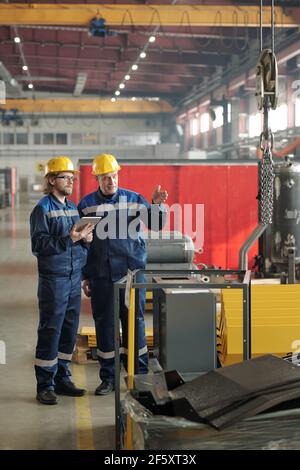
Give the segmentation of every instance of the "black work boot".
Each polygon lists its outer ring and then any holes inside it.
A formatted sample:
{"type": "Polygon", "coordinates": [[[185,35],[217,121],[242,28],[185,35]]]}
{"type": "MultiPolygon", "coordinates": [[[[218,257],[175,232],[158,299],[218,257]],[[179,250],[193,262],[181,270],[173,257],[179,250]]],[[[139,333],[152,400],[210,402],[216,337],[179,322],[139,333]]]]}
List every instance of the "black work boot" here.
{"type": "Polygon", "coordinates": [[[48,405],[53,405],[57,404],[57,397],[53,390],[49,389],[43,389],[45,390],[38,391],[36,397],[36,398],[40,403],[48,405]]]}
{"type": "Polygon", "coordinates": [[[66,381],[68,382],[57,382],[55,385],[55,393],[62,395],[77,397],[79,397],[85,395],[86,391],[85,389],[80,388],[76,387],[74,383],[70,381],[66,381]]]}
{"type": "Polygon", "coordinates": [[[107,380],[103,380],[101,384],[97,387],[95,391],[95,395],[106,395],[112,392],[115,388],[113,383],[107,380]]]}

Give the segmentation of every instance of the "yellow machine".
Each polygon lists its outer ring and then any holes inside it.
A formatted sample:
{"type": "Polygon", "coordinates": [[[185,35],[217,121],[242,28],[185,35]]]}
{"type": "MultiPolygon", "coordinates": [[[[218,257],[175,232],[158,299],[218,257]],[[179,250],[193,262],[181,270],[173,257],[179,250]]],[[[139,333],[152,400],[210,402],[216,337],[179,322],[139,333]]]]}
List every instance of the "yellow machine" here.
{"type": "MultiPolygon", "coordinates": [[[[268,353],[272,353],[280,356],[284,355],[288,352],[294,352],[300,347],[300,284],[280,285],[282,284],[258,285],[253,284],[251,288],[251,343],[252,355],[259,355],[268,353]]],[[[223,290],[221,296],[221,307],[224,313],[226,319],[227,333],[227,357],[225,363],[228,364],[242,359],[242,315],[241,311],[242,293],[238,290],[223,290]]]]}

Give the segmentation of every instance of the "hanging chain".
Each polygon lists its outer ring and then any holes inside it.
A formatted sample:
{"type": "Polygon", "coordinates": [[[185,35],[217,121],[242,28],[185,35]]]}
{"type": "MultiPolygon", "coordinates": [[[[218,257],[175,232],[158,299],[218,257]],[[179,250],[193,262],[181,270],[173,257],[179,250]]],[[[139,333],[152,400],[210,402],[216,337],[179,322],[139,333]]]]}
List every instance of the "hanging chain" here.
{"type": "Polygon", "coordinates": [[[278,78],[276,58],[274,52],[274,42],[275,38],[274,29],[274,0],[272,0],[271,12],[272,32],[271,40],[272,42],[272,49],[263,49],[263,7],[262,0],[260,0],[260,57],[257,66],[257,87],[256,94],[258,102],[258,108],[263,111],[263,131],[260,136],[260,148],[263,153],[261,164],[259,167],[260,175],[260,206],[259,215],[261,224],[267,225],[272,223],[273,215],[274,183],[275,176],[272,155],[274,137],[269,126],[269,108],[276,109],[277,105],[278,91],[278,78]]]}
{"type": "Polygon", "coordinates": [[[260,224],[265,225],[272,224],[273,214],[274,183],[273,185],[275,175],[274,172],[274,168],[271,150],[267,149],[264,154],[260,167],[260,180],[261,184],[260,199],[260,224]]]}

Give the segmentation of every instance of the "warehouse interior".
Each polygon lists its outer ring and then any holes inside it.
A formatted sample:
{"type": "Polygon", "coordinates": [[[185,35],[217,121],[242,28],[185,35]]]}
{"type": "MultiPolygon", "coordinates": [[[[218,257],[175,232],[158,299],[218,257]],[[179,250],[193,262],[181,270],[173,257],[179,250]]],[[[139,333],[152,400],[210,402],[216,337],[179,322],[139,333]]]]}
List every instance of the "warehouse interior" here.
{"type": "MultiPolygon", "coordinates": [[[[241,449],[300,449],[300,439],[295,432],[299,423],[300,335],[300,8],[299,0],[116,0],[38,1],[4,0],[0,2],[0,423],[0,450],[241,449]],[[49,159],[69,157],[78,173],[69,200],[77,206],[81,199],[98,189],[92,162],[98,154],[113,155],[120,166],[119,186],[143,195],[151,204],[154,186],[167,191],[167,221],[159,237],[145,234],[148,258],[146,280],[147,285],[145,319],[150,365],[148,375],[135,375],[138,340],[132,341],[132,369],[128,362],[128,380],[116,357],[115,393],[97,397],[94,392],[99,383],[95,326],[90,299],[82,292],[80,319],[71,367],[74,382],[88,391],[83,397],[60,396],[57,406],[45,406],[37,402],[34,363],[39,318],[37,261],[31,250],[30,215],[42,197],[49,159]],[[228,381],[234,382],[235,389],[227,390],[228,381]]],[[[130,294],[132,298],[140,290],[137,278],[133,277],[130,294]]],[[[118,279],[115,294],[126,286],[126,280],[118,279]]],[[[129,315],[137,312],[130,302],[129,315]]]]}

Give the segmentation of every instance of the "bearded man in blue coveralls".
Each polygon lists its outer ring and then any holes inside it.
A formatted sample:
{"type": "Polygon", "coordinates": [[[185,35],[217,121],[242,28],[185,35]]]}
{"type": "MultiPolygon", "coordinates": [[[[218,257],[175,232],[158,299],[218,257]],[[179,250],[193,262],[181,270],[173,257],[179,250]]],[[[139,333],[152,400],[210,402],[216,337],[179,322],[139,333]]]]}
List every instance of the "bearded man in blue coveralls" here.
{"type": "MultiPolygon", "coordinates": [[[[78,208],[80,216],[103,216],[96,228],[96,232],[89,250],[87,263],[83,271],[83,289],[86,295],[91,298],[91,303],[96,330],[97,346],[97,353],[100,365],[100,384],[95,391],[95,395],[106,395],[114,390],[115,375],[114,366],[115,351],[114,346],[114,283],[126,275],[128,270],[145,269],[146,263],[146,252],[145,243],[141,233],[140,226],[141,219],[149,229],[157,231],[163,227],[166,219],[166,210],[161,204],[167,200],[168,194],[158,186],[152,193],[152,206],[141,194],[118,187],[118,172],[121,168],[114,156],[107,154],[100,154],[93,160],[93,173],[99,182],[99,189],[83,198],[80,202],[78,208]]],[[[139,349],[138,373],[148,373],[148,356],[144,323],[145,289],[139,289],[138,329],[139,349]]],[[[121,350],[123,362],[126,368],[128,325],[128,311],[125,305],[125,291],[120,290],[120,316],[122,327],[122,346],[121,350]]],[[[142,282],[145,278],[140,274],[138,281],[142,282]]]]}
{"type": "Polygon", "coordinates": [[[51,158],[46,166],[44,188],[45,197],[40,200],[31,213],[30,220],[32,251],[37,258],[39,275],[38,294],[40,317],[35,362],[35,371],[37,382],[37,399],[41,404],[53,405],[57,403],[57,394],[72,396],[81,396],[85,394],[85,390],[75,386],[71,379],[71,374],[69,367],[75,343],[79,320],[81,297],[81,289],[82,269],[86,262],[88,245],[93,239],[92,231],[94,227],[90,224],[85,226],[81,231],[77,230],[76,223],[79,219],[77,207],[65,197],[72,193],[74,178],[76,171],[71,161],[67,156],[51,158]]]}

